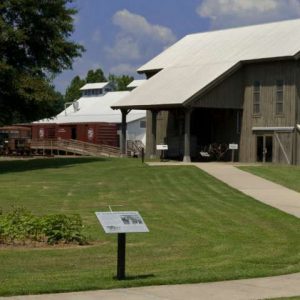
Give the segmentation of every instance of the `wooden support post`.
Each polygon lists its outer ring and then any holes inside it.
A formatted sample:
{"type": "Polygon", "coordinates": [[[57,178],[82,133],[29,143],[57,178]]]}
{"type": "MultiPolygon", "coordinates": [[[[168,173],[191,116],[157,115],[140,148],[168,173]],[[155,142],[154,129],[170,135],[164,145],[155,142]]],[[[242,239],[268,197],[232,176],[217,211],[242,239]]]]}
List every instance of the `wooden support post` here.
{"type": "Polygon", "coordinates": [[[156,157],[156,139],[157,121],[157,116],[158,112],[156,111],[151,111],[152,118],[151,127],[151,132],[152,148],[150,153],[150,157],[151,159],[155,159],[156,157]]]}
{"type": "Polygon", "coordinates": [[[142,147],[141,152],[141,158],[143,164],[144,162],[145,156],[145,152],[144,147],[142,147]]]}
{"type": "Polygon", "coordinates": [[[126,153],[127,149],[126,144],[126,134],[127,128],[126,117],[128,113],[128,110],[126,109],[121,109],[122,116],[121,131],[121,156],[125,157],[126,155],[127,157],[126,153]]]}
{"type": "Polygon", "coordinates": [[[192,109],[190,108],[186,108],[185,111],[185,116],[184,123],[185,121],[184,132],[184,156],[183,161],[186,162],[191,162],[190,151],[190,126],[192,109]]]}
{"type": "Polygon", "coordinates": [[[298,142],[297,135],[298,137],[297,125],[296,123],[292,139],[293,143],[292,142],[293,146],[293,159],[292,161],[293,165],[297,165],[298,163],[298,153],[297,155],[298,151],[297,146],[298,142]]]}
{"type": "Polygon", "coordinates": [[[124,233],[118,233],[118,249],[117,268],[117,279],[120,280],[124,280],[125,278],[125,268],[126,250],[126,234],[124,233]]]}

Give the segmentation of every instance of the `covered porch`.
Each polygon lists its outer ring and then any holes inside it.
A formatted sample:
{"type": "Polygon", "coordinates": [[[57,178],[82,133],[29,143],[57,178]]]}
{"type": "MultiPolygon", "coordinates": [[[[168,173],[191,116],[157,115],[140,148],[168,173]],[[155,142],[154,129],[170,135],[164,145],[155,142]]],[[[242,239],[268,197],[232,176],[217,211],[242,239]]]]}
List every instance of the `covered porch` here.
{"type": "MultiPolygon", "coordinates": [[[[146,156],[150,158],[155,158],[159,157],[161,153],[157,148],[158,144],[168,145],[168,149],[165,153],[166,158],[181,160],[185,162],[196,161],[201,159],[201,153],[205,152],[209,152],[212,147],[220,150],[220,154],[216,153],[216,158],[219,154],[223,161],[231,158],[229,151],[226,151],[229,143],[239,143],[241,127],[242,109],[236,109],[212,108],[205,107],[191,106],[189,107],[159,107],[148,109],[147,114],[147,135],[146,156]]],[[[121,148],[122,154],[126,155],[126,116],[130,109],[121,109],[122,113],[122,137],[121,148]]],[[[239,159],[237,154],[236,159],[239,159]]]]}
{"type": "MultiPolygon", "coordinates": [[[[156,144],[161,144],[168,145],[168,151],[165,152],[165,157],[173,159],[182,160],[186,162],[202,160],[206,158],[201,155],[209,154],[211,160],[227,160],[231,159],[231,152],[227,150],[230,143],[239,144],[241,128],[242,111],[239,109],[230,109],[189,107],[188,109],[184,108],[173,109],[157,111],[148,111],[147,116],[147,134],[148,138],[146,155],[152,158],[159,157],[161,152],[156,149],[156,144]]],[[[236,161],[238,158],[238,152],[236,152],[236,161]]]]}

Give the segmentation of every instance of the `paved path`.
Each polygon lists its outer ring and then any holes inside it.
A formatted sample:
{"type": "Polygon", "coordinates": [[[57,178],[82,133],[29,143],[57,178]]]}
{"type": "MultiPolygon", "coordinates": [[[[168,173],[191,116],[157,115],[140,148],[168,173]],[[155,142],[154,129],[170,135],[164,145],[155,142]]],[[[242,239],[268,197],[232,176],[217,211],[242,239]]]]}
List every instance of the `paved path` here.
{"type": "Polygon", "coordinates": [[[287,297],[300,295],[300,273],[296,274],[256,279],[249,279],[210,283],[175,285],[170,285],[146,287],[108,290],[71,293],[27,296],[18,296],[0,299],[21,300],[94,300],[98,299],[102,300],[247,300],[262,299],[280,297],[287,297]]]}
{"type": "Polygon", "coordinates": [[[230,186],[239,190],[245,194],[250,196],[264,203],[300,218],[300,193],[294,191],[280,185],[267,180],[247,172],[241,170],[230,164],[206,163],[197,163],[196,166],[213,176],[229,185],[230,186]]]}
{"type": "MultiPolygon", "coordinates": [[[[108,290],[71,293],[27,296],[18,296],[0,299],[27,300],[94,300],[98,299],[111,300],[218,300],[251,300],[282,297],[300,296],[300,273],[295,274],[272,277],[209,283],[176,285],[170,285],[146,287],[108,290]]],[[[194,165],[231,186],[256,199],[300,218],[300,194],[264,179],[240,170],[230,164],[212,163],[195,163],[194,165]]],[[[151,163],[151,165],[170,165],[170,163],[151,163]]],[[[184,165],[181,163],[176,163],[176,165],[184,165]]]]}

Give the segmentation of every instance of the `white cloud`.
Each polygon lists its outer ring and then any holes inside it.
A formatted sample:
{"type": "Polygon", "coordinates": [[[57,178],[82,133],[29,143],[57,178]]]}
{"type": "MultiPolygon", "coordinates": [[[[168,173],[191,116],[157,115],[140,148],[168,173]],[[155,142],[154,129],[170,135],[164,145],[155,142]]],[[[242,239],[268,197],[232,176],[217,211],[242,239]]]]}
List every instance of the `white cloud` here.
{"type": "Polygon", "coordinates": [[[114,44],[110,47],[106,47],[106,51],[109,56],[109,59],[114,59],[123,64],[129,61],[134,61],[143,60],[143,62],[152,57],[166,47],[171,45],[176,41],[176,37],[170,28],[156,24],[152,24],[144,17],[140,15],[132,13],[125,9],[116,12],[112,19],[114,24],[120,28],[119,32],[116,36],[114,44]]]}
{"type": "Polygon", "coordinates": [[[155,25],[148,22],[145,17],[137,14],[132,13],[125,9],[115,13],[113,17],[113,23],[121,28],[125,32],[134,36],[138,38],[150,38],[158,41],[164,44],[171,44],[175,42],[176,38],[171,29],[160,25],[155,25]]]}
{"type": "Polygon", "coordinates": [[[113,47],[107,47],[106,50],[109,55],[114,59],[121,60],[125,58],[129,60],[136,60],[140,58],[141,56],[140,48],[137,41],[135,40],[130,36],[126,35],[118,34],[113,47]]]}
{"type": "Polygon", "coordinates": [[[197,13],[199,16],[209,18],[211,21],[212,28],[220,28],[261,23],[300,17],[300,0],[203,0],[201,4],[197,8],[197,13]]]}

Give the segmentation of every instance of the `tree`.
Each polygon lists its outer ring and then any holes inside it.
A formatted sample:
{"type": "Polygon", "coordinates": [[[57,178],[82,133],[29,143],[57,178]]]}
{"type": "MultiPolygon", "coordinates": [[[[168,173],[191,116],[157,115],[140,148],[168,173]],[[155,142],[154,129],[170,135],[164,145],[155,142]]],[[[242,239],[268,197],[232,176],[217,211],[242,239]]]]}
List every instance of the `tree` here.
{"type": "Polygon", "coordinates": [[[41,1],[29,0],[6,0],[0,2],[0,123],[8,123],[35,120],[39,115],[39,118],[43,117],[49,113],[50,103],[57,101],[59,97],[51,85],[51,79],[62,70],[71,68],[72,64],[74,58],[80,56],[84,48],[80,45],[69,40],[70,36],[73,31],[73,16],[77,11],[69,6],[74,0],[45,0],[41,1]]]}
{"type": "Polygon", "coordinates": [[[105,82],[108,80],[105,77],[103,72],[102,69],[96,69],[95,71],[91,70],[88,71],[86,78],[86,83],[92,83],[101,82],[105,82]]]}
{"type": "Polygon", "coordinates": [[[65,102],[72,102],[80,98],[81,94],[80,89],[86,82],[86,81],[82,79],[78,76],[75,76],[72,80],[69,86],[67,87],[65,95],[65,102]]]}
{"type": "Polygon", "coordinates": [[[128,90],[127,85],[133,81],[135,79],[131,76],[125,75],[118,76],[111,74],[110,74],[108,78],[109,78],[109,81],[113,83],[115,87],[116,91],[123,91],[128,90]]]}

